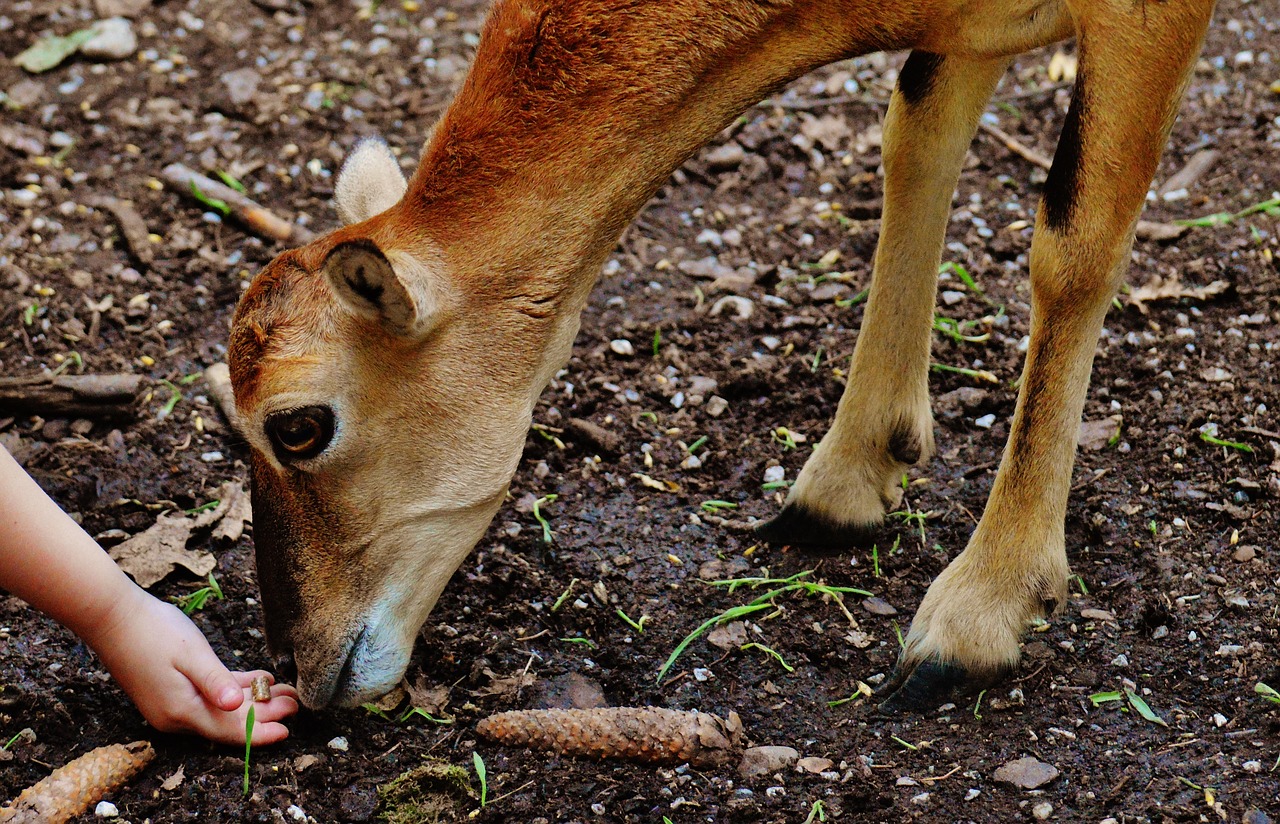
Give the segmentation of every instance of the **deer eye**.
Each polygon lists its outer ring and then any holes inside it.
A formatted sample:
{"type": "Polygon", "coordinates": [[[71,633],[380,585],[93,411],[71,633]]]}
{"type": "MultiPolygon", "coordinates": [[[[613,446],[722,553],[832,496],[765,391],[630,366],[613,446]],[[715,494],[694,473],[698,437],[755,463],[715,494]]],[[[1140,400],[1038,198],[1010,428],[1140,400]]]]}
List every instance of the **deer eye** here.
{"type": "Polygon", "coordinates": [[[332,409],[322,406],[311,406],[272,414],[266,419],[264,427],[277,458],[283,462],[313,458],[325,450],[334,435],[334,415],[332,409]]]}

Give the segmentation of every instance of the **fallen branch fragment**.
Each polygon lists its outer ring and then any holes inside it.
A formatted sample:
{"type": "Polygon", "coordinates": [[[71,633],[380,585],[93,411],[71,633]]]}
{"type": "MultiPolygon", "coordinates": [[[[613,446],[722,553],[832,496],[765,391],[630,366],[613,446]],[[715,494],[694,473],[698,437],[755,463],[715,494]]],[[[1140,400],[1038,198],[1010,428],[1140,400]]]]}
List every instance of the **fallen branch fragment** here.
{"type": "Polygon", "coordinates": [[[96,198],[92,205],[107,211],[115,218],[129,252],[144,266],[149,266],[153,262],[155,253],[151,240],[147,225],[132,202],[109,196],[96,198]]]}
{"type": "Polygon", "coordinates": [[[1178,239],[1190,231],[1190,226],[1143,220],[1138,220],[1134,234],[1138,239],[1159,242],[1166,242],[1178,239]]]}
{"type": "Polygon", "coordinates": [[[130,420],[136,417],[138,399],[142,391],[144,380],[143,376],[134,374],[91,374],[0,378],[0,415],[35,415],[64,418],[85,418],[101,420],[130,420]]]}
{"type": "Polygon", "coordinates": [[[205,176],[178,162],[165,167],[162,173],[163,177],[179,194],[198,201],[208,209],[209,201],[219,201],[225,205],[228,214],[254,234],[285,243],[304,244],[316,237],[311,231],[280,217],[233,188],[205,176]]]}
{"type": "Polygon", "coordinates": [[[1035,165],[1047,170],[1052,167],[1052,160],[1035,150],[1027,146],[1009,134],[997,127],[979,120],[979,128],[983,131],[1000,141],[1006,148],[1035,165]]]}
{"type": "Polygon", "coordinates": [[[731,712],[727,721],[711,714],[649,707],[510,711],[489,716],[479,723],[476,730],[480,735],[503,744],[596,758],[615,758],[646,763],[669,764],[688,762],[697,766],[713,766],[727,762],[741,743],[743,730],[739,716],[731,712]]]}
{"type": "Polygon", "coordinates": [[[153,760],[155,753],[149,742],[138,741],[126,745],[115,744],[97,748],[57,769],[48,776],[22,792],[14,802],[0,809],[0,821],[9,824],[61,824],[85,812],[105,796],[123,786],[153,760]]]}

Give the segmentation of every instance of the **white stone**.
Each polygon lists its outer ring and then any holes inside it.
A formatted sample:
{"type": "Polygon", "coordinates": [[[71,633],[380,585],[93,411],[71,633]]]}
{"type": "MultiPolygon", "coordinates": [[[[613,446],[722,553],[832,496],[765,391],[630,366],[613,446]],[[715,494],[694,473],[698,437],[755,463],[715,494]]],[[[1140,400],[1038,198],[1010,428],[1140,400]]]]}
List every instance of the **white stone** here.
{"type": "Polygon", "coordinates": [[[327,745],[330,749],[341,752],[346,752],[349,748],[348,740],[341,735],[330,740],[327,745]]]}
{"type": "Polygon", "coordinates": [[[610,342],[610,349],[616,354],[623,356],[633,356],[635,351],[633,345],[628,339],[615,339],[610,342]]]}
{"type": "Polygon", "coordinates": [[[104,800],[99,802],[95,808],[94,815],[100,818],[117,818],[119,814],[118,808],[113,803],[104,800]]]}
{"type": "Polygon", "coordinates": [[[294,820],[299,821],[306,821],[307,816],[304,810],[297,805],[291,805],[286,809],[286,813],[294,820]]]}
{"type": "Polygon", "coordinates": [[[137,38],[130,21],[122,17],[114,17],[99,21],[93,25],[97,33],[84,43],[80,50],[82,54],[91,59],[117,60],[129,57],[137,50],[137,38]]]}
{"type": "Polygon", "coordinates": [[[996,419],[995,414],[987,414],[975,419],[974,423],[977,427],[988,429],[992,427],[996,419]]]}
{"type": "Polygon", "coordinates": [[[1047,820],[1052,816],[1054,809],[1051,803],[1044,801],[1034,805],[1032,809],[1032,815],[1037,820],[1047,820]]]}
{"type": "Polygon", "coordinates": [[[773,466],[767,468],[764,473],[764,483],[776,483],[785,479],[786,471],[784,467],[780,466],[773,466]]]}

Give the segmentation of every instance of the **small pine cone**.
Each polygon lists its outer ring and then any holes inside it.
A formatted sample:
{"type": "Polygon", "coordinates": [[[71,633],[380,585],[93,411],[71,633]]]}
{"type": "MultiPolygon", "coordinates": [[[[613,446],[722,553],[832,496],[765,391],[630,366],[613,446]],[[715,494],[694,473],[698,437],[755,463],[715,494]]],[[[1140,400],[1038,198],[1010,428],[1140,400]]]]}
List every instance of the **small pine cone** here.
{"type": "Polygon", "coordinates": [[[138,741],[127,745],[117,744],[100,747],[55,770],[48,776],[22,792],[13,803],[0,809],[0,821],[9,824],[61,824],[83,813],[106,795],[122,786],[150,763],[156,754],[148,742],[138,741]]]}
{"type": "Polygon", "coordinates": [[[483,719],[476,728],[480,735],[504,744],[597,758],[615,758],[647,763],[666,764],[689,762],[697,766],[712,766],[726,762],[742,739],[742,724],[736,713],[730,713],[728,721],[707,713],[646,707],[632,708],[614,708],[530,710],[502,712],[483,719]]]}

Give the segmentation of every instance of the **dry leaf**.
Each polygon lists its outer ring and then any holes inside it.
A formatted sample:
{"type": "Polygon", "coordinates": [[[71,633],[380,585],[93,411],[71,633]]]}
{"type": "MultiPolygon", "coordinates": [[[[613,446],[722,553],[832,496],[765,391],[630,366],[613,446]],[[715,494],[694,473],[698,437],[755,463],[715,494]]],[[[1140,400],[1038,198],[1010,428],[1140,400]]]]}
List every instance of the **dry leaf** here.
{"type": "Polygon", "coordinates": [[[419,675],[411,684],[407,679],[401,683],[408,692],[412,706],[434,716],[439,716],[443,715],[449,699],[449,688],[444,685],[429,685],[424,675],[419,675]]]}
{"type": "Polygon", "coordinates": [[[834,115],[825,115],[821,117],[815,117],[804,115],[799,131],[806,137],[829,152],[835,151],[844,147],[851,135],[849,126],[844,116],[834,115]]]}
{"type": "Polygon", "coordinates": [[[161,515],[153,526],[121,543],[109,551],[110,557],[143,588],[149,588],[164,578],[179,565],[201,578],[206,576],[216,567],[213,554],[186,549],[186,543],[198,522],[180,513],[161,515]]]}
{"type": "Polygon", "coordinates": [[[1112,612],[1105,610],[1094,608],[1085,608],[1080,611],[1081,618],[1110,622],[1116,622],[1116,617],[1112,612]]]}
{"type": "Polygon", "coordinates": [[[1079,447],[1087,451],[1098,451],[1107,447],[1120,435],[1123,419],[1121,415],[1115,415],[1108,418],[1081,422],[1078,443],[1079,447]]]}
{"type": "Polygon", "coordinates": [[[1222,280],[1216,280],[1205,286],[1189,286],[1183,283],[1175,276],[1167,280],[1158,275],[1154,275],[1151,280],[1139,287],[1132,289],[1128,296],[1128,303],[1138,308],[1142,313],[1146,313],[1145,303],[1158,300],[1177,299],[1186,297],[1201,300],[1212,298],[1226,291],[1230,284],[1222,280]]]}
{"type": "Polygon", "coordinates": [[[523,689],[531,686],[536,683],[536,677],[528,672],[522,672],[516,675],[508,677],[499,677],[486,667],[482,672],[491,679],[490,684],[475,693],[480,696],[497,696],[501,697],[514,696],[523,689]]]}
{"type": "Polygon", "coordinates": [[[232,542],[237,541],[243,535],[245,523],[252,523],[251,500],[240,482],[228,481],[223,484],[220,494],[220,503],[218,509],[224,512],[213,532],[213,539],[225,539],[232,542]]]}
{"type": "Polygon", "coordinates": [[[168,791],[172,791],[176,789],[182,784],[185,779],[184,766],[180,765],[176,771],[168,777],[162,781],[160,786],[162,790],[168,791]]]}
{"type": "Polygon", "coordinates": [[[742,621],[738,621],[717,627],[708,633],[707,639],[709,643],[718,648],[724,650],[737,649],[747,642],[748,638],[746,624],[742,621]]]}

